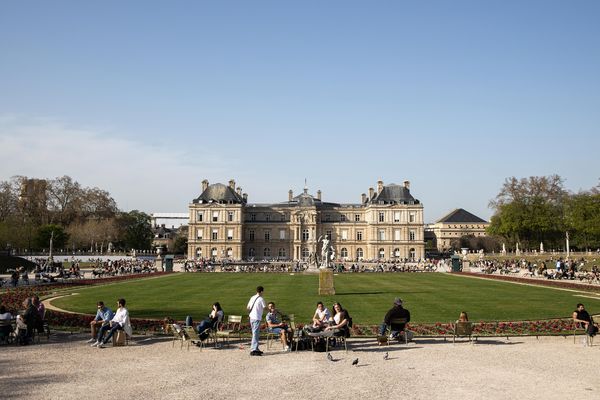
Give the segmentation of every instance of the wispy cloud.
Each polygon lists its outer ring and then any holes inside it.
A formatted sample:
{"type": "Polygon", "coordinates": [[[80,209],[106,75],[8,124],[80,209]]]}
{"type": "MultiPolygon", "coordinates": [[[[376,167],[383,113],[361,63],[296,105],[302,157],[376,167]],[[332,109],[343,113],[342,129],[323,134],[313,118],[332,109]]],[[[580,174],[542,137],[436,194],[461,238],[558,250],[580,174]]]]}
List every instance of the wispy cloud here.
{"type": "Polygon", "coordinates": [[[0,115],[0,180],[6,180],[16,175],[40,178],[53,178],[67,174],[84,186],[95,186],[108,191],[116,200],[120,208],[125,210],[138,209],[148,212],[161,211],[186,212],[188,203],[199,193],[201,180],[206,176],[225,176],[223,164],[218,157],[194,148],[193,154],[179,146],[157,146],[132,140],[106,129],[73,127],[60,120],[33,118],[11,115],[0,115]]]}

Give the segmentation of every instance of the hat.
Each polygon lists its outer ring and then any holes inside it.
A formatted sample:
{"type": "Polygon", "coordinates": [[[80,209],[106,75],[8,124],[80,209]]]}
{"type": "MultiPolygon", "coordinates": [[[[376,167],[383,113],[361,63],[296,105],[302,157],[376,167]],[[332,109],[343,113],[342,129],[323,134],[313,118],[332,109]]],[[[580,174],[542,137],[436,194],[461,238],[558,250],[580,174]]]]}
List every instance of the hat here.
{"type": "Polygon", "coordinates": [[[395,298],[394,300],[394,304],[397,305],[402,305],[402,299],[399,298],[395,298]]]}

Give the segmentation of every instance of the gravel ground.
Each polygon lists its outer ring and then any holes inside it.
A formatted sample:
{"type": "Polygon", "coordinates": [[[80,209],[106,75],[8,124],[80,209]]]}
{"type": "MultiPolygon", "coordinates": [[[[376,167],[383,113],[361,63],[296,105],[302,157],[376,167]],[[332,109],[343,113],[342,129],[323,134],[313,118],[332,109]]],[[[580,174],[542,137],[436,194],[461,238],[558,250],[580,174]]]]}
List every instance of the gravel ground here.
{"type": "Polygon", "coordinates": [[[334,361],[328,361],[325,353],[304,352],[284,353],[278,343],[268,351],[263,343],[264,357],[249,357],[248,343],[234,343],[229,347],[218,349],[181,348],[178,342],[173,348],[170,338],[135,336],[128,347],[91,348],[85,341],[89,336],[56,332],[47,342],[24,347],[0,346],[0,396],[4,399],[79,399],[90,397],[137,399],[224,399],[277,398],[281,399],[338,398],[392,399],[404,397],[415,399],[504,399],[508,398],[531,399],[600,398],[600,345],[583,347],[579,336],[575,345],[572,337],[524,338],[485,338],[472,345],[463,340],[456,344],[439,339],[418,339],[407,346],[396,344],[384,347],[375,346],[373,339],[350,339],[348,353],[339,348],[331,352],[334,361]],[[350,365],[355,358],[359,359],[358,367],[350,365]],[[383,360],[384,352],[389,352],[389,360],[383,360]]]}

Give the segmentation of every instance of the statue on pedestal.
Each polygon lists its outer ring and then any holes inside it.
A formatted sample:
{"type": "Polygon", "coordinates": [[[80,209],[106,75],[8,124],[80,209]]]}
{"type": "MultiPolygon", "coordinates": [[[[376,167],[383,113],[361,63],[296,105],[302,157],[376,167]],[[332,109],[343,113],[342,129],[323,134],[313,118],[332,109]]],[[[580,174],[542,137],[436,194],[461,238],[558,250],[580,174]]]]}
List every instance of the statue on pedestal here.
{"type": "Polygon", "coordinates": [[[330,245],[330,241],[327,235],[323,235],[319,237],[318,242],[322,242],[321,255],[321,263],[319,267],[321,269],[326,269],[330,267],[330,258],[333,259],[334,257],[334,252],[332,246],[330,245]]]}

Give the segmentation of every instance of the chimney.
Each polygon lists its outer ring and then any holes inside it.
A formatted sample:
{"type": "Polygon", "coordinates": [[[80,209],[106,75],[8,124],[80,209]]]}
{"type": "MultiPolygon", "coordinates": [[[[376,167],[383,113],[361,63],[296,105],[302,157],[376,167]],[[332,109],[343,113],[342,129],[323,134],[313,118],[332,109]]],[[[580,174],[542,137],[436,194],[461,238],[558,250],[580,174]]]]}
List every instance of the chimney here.
{"type": "Polygon", "coordinates": [[[243,193],[243,195],[242,195],[244,203],[247,203],[248,198],[248,194],[247,193],[243,193]]]}
{"type": "Polygon", "coordinates": [[[366,195],[367,194],[363,193],[361,195],[361,204],[365,204],[367,201],[366,195]]]}
{"type": "Polygon", "coordinates": [[[230,179],[229,182],[229,187],[233,190],[235,190],[235,181],[234,179],[230,179]]]}
{"type": "Polygon", "coordinates": [[[318,190],[317,193],[317,199],[320,200],[321,200],[321,196],[322,194],[321,190],[318,190]]]}
{"type": "Polygon", "coordinates": [[[205,179],[202,182],[202,190],[203,192],[207,189],[209,185],[209,181],[205,179]]]}
{"type": "Polygon", "coordinates": [[[383,189],[383,182],[382,180],[378,180],[377,185],[377,193],[380,194],[383,189]]]}
{"type": "Polygon", "coordinates": [[[371,186],[368,190],[369,196],[369,200],[371,200],[373,198],[374,194],[374,190],[371,186]]]}
{"type": "Polygon", "coordinates": [[[237,187],[236,192],[240,197],[242,194],[242,189],[241,187],[237,187]]]}
{"type": "Polygon", "coordinates": [[[410,182],[407,180],[406,179],[403,183],[405,188],[408,189],[410,189],[410,182]]]}
{"type": "Polygon", "coordinates": [[[293,199],[293,191],[290,189],[288,192],[288,200],[290,203],[293,199]]]}

